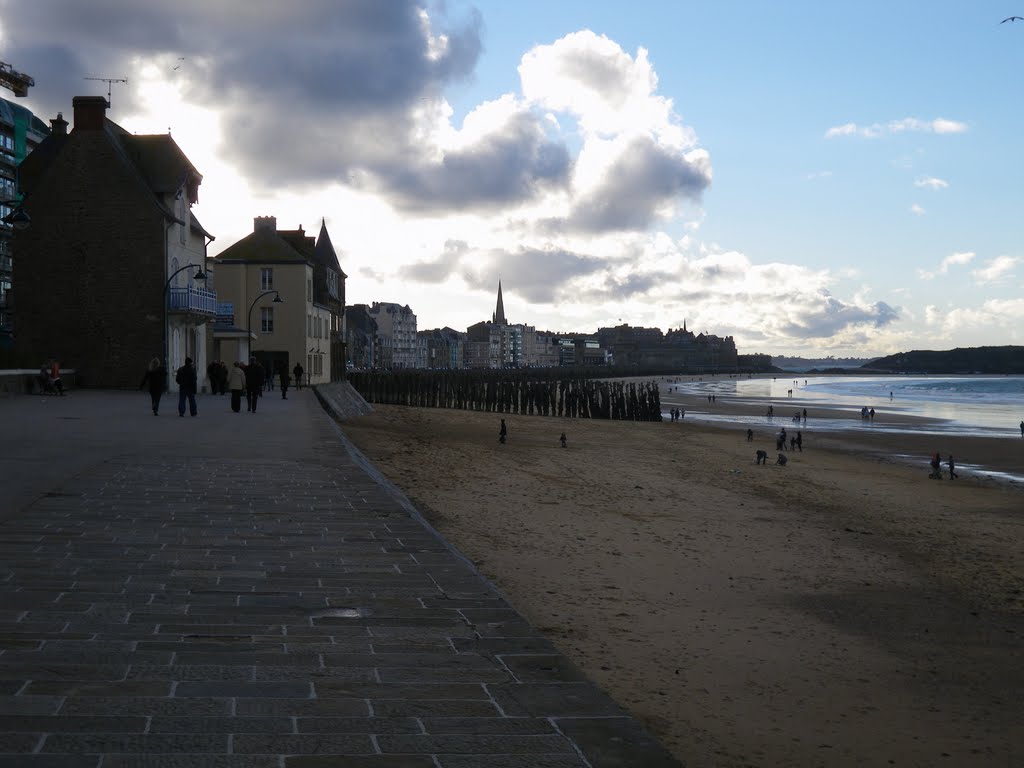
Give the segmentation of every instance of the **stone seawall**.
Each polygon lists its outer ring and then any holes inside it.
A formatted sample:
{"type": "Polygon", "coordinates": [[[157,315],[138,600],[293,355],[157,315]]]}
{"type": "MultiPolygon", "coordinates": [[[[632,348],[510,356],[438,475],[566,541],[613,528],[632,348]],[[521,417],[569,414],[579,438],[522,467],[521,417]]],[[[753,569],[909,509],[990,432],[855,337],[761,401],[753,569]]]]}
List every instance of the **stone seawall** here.
{"type": "Polygon", "coordinates": [[[342,421],[370,413],[374,410],[348,382],[333,382],[314,386],[314,390],[322,406],[335,418],[342,421]]]}

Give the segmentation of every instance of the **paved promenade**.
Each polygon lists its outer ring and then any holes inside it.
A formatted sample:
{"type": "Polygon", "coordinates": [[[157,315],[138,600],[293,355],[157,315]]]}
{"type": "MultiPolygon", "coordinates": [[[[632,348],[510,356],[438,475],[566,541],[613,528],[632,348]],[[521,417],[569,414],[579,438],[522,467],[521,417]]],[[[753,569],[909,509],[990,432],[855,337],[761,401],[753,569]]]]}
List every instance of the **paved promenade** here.
{"type": "Polygon", "coordinates": [[[65,397],[0,398],[0,766],[113,768],[197,766],[301,768],[467,768],[669,767],[679,765],[531,627],[392,490],[350,452],[340,430],[307,388],[282,400],[278,392],[266,393],[256,414],[230,412],[227,396],[199,396],[199,417],[177,417],[175,397],[154,418],[144,393],[75,391],[65,397]]]}

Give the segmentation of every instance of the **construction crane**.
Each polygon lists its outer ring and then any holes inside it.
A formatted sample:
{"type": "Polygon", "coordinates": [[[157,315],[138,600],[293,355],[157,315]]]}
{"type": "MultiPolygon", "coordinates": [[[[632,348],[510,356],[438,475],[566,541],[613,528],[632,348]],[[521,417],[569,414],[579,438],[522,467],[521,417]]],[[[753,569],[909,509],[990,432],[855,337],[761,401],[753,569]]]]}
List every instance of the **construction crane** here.
{"type": "Polygon", "coordinates": [[[24,97],[28,95],[28,89],[35,85],[33,78],[14,69],[11,65],[4,62],[0,62],[0,85],[13,91],[16,97],[24,97]]]}

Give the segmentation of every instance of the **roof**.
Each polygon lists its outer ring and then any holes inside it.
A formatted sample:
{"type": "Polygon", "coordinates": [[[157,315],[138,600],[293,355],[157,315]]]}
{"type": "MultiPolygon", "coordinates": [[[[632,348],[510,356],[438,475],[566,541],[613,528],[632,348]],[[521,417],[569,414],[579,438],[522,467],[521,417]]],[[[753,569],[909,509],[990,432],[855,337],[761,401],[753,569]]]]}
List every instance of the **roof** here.
{"type": "Polygon", "coordinates": [[[310,262],[313,257],[313,249],[312,238],[306,237],[302,230],[286,230],[280,231],[269,228],[260,228],[228,247],[215,258],[219,262],[253,262],[260,263],[277,262],[282,263],[293,262],[310,262]]]}
{"type": "MultiPolygon", "coordinates": [[[[202,177],[170,135],[133,135],[112,121],[105,118],[103,131],[92,131],[88,133],[105,135],[126,165],[152,194],[152,201],[168,219],[178,221],[177,216],[163,203],[162,196],[185,187],[191,202],[197,201],[197,190],[202,177]]],[[[69,141],[74,142],[77,130],[67,134],[50,134],[31,152],[19,166],[19,188],[26,196],[30,196],[51,163],[69,141]]]]}
{"type": "Polygon", "coordinates": [[[338,260],[336,252],[334,248],[327,230],[325,220],[322,219],[322,226],[315,245],[315,258],[317,262],[333,270],[337,271],[342,279],[346,279],[347,275],[343,271],[338,260]]]}

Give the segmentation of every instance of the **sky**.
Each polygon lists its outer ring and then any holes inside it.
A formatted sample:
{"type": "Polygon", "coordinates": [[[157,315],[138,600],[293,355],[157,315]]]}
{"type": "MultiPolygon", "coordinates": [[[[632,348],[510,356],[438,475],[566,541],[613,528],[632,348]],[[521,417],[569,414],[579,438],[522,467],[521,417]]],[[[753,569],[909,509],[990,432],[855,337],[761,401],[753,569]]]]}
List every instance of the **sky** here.
{"type": "Polygon", "coordinates": [[[421,329],[466,326],[491,317],[500,279],[508,321],[553,331],[589,332],[619,323],[733,336],[740,353],[870,357],[902,351],[1024,342],[1024,20],[1000,22],[1024,11],[1024,0],[811,2],[596,0],[300,0],[291,4],[268,0],[0,0],[0,58],[36,80],[23,104],[44,120],[70,114],[74,95],[106,95],[111,77],[109,118],[136,134],[170,133],[204,178],[194,214],[214,237],[211,257],[252,231],[254,216],[276,215],[279,228],[316,232],[324,219],[346,274],[348,304],[387,301],[410,305],[421,329]]]}

